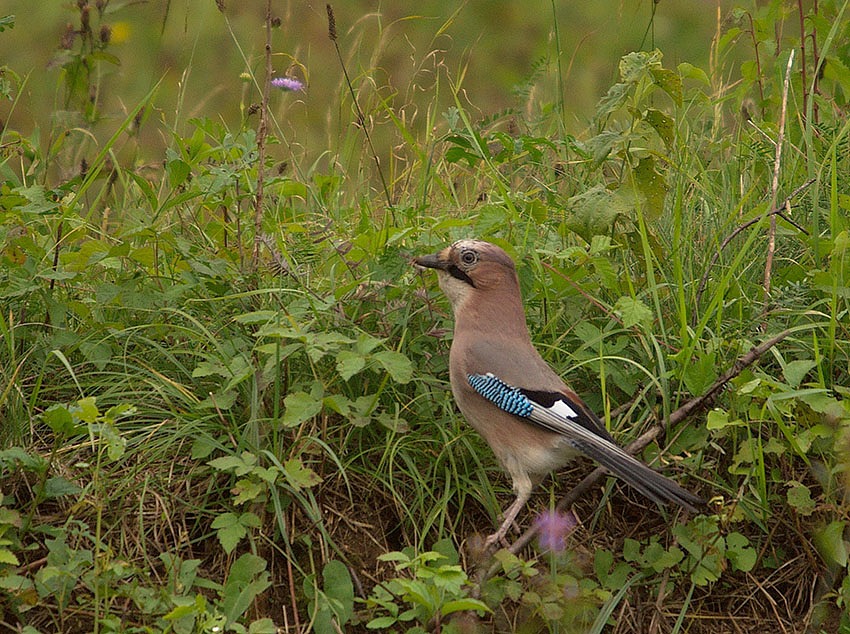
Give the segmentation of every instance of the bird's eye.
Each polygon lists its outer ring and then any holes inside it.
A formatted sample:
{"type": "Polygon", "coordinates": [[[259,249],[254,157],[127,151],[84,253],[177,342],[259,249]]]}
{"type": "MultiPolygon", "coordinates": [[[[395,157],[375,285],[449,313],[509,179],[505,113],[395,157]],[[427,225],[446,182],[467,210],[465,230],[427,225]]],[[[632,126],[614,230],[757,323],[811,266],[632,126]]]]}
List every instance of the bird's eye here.
{"type": "Polygon", "coordinates": [[[476,263],[478,259],[478,256],[476,252],[471,250],[466,250],[461,252],[460,257],[461,262],[466,266],[470,266],[476,263]]]}

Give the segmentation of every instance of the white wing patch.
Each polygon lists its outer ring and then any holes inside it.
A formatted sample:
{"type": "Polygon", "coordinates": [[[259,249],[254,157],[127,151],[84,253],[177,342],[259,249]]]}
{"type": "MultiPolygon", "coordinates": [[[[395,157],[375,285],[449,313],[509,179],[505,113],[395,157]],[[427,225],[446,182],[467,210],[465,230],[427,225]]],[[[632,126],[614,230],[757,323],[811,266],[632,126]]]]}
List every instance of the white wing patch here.
{"type": "Polygon", "coordinates": [[[552,412],[565,418],[573,419],[578,418],[577,412],[566,403],[562,400],[558,400],[549,408],[552,412]]]}

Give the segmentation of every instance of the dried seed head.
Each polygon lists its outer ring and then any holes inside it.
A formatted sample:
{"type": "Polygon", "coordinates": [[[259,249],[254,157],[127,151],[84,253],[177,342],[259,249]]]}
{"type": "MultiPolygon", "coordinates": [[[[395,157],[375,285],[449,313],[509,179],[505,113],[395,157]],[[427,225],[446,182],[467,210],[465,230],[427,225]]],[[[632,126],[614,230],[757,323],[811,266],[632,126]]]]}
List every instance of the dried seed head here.
{"type": "Polygon", "coordinates": [[[64,50],[70,50],[73,46],[74,41],[76,36],[76,32],[72,24],[68,23],[62,36],[60,43],[60,48],[64,50]]]}
{"type": "Polygon", "coordinates": [[[329,2],[326,7],[328,18],[328,32],[329,38],[333,41],[337,41],[337,35],[335,17],[332,5],[329,2]]]}

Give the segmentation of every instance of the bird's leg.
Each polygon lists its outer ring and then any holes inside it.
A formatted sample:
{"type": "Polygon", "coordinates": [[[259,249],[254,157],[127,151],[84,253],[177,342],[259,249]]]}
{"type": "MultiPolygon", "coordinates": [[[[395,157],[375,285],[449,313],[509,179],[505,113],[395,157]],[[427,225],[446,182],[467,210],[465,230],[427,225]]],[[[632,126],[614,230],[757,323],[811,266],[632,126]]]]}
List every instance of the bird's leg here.
{"type": "Polygon", "coordinates": [[[515,520],[517,516],[528,500],[531,492],[529,487],[529,491],[517,491],[517,498],[509,508],[505,511],[504,518],[502,523],[496,532],[486,538],[484,546],[488,549],[495,544],[507,545],[505,541],[505,537],[515,520]]]}

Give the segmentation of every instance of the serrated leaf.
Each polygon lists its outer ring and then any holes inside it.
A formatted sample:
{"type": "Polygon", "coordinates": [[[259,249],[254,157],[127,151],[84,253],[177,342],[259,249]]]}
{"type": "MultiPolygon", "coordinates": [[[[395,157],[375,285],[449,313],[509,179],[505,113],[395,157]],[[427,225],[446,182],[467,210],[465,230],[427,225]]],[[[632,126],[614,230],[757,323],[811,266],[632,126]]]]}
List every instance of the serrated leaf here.
{"type": "Polygon", "coordinates": [[[637,325],[651,325],[653,316],[652,312],[641,300],[634,298],[625,296],[616,301],[614,308],[617,312],[623,321],[623,326],[627,328],[637,325]]]}
{"type": "Polygon", "coordinates": [[[322,407],[322,401],[302,391],[298,391],[287,395],[284,400],[285,411],[281,419],[282,424],[287,427],[293,427],[319,414],[322,407]]]}
{"type": "Polygon", "coordinates": [[[4,548],[0,548],[0,564],[6,564],[14,566],[19,566],[20,562],[16,556],[13,552],[9,550],[4,548]]]}
{"type": "Polygon", "coordinates": [[[628,215],[632,208],[627,203],[618,193],[609,191],[603,186],[597,185],[583,193],[572,197],[567,202],[568,215],[565,221],[566,226],[572,231],[590,243],[596,235],[608,235],[612,232],[614,224],[620,215],[628,215]]]}
{"type": "Polygon", "coordinates": [[[224,513],[216,518],[211,525],[216,530],[216,534],[222,546],[226,553],[230,554],[237,545],[247,534],[247,530],[239,521],[236,515],[232,513],[224,513]]]}
{"type": "Polygon", "coordinates": [[[411,381],[413,377],[413,364],[407,356],[399,352],[391,350],[384,350],[378,352],[373,355],[373,359],[398,383],[405,384],[411,381]]]}
{"type": "Polygon", "coordinates": [[[56,476],[48,479],[45,483],[44,493],[47,498],[53,499],[70,495],[78,495],[82,490],[78,485],[60,476],[56,476]]]}
{"type": "Polygon", "coordinates": [[[727,557],[732,564],[734,569],[743,572],[749,572],[755,565],[757,558],[757,551],[751,546],[747,537],[737,532],[733,532],[726,536],[727,552],[727,557]]]}
{"type": "Polygon", "coordinates": [[[366,359],[363,355],[355,351],[343,350],[338,353],[336,359],[336,365],[337,371],[343,380],[347,380],[361,371],[365,367],[366,359]]]}
{"type": "Polygon", "coordinates": [[[631,86],[629,83],[616,83],[609,88],[605,96],[601,98],[596,105],[594,117],[598,121],[620,108],[627,100],[631,86]]]}
{"type": "Polygon", "coordinates": [[[297,458],[292,458],[284,463],[284,472],[289,483],[297,490],[314,486],[318,484],[322,481],[321,477],[312,470],[304,466],[301,460],[297,458]]]}
{"type": "Polygon", "coordinates": [[[805,516],[809,516],[814,512],[816,505],[811,496],[811,491],[807,485],[794,481],[788,482],[787,500],[789,505],[798,513],[805,516]]]}

